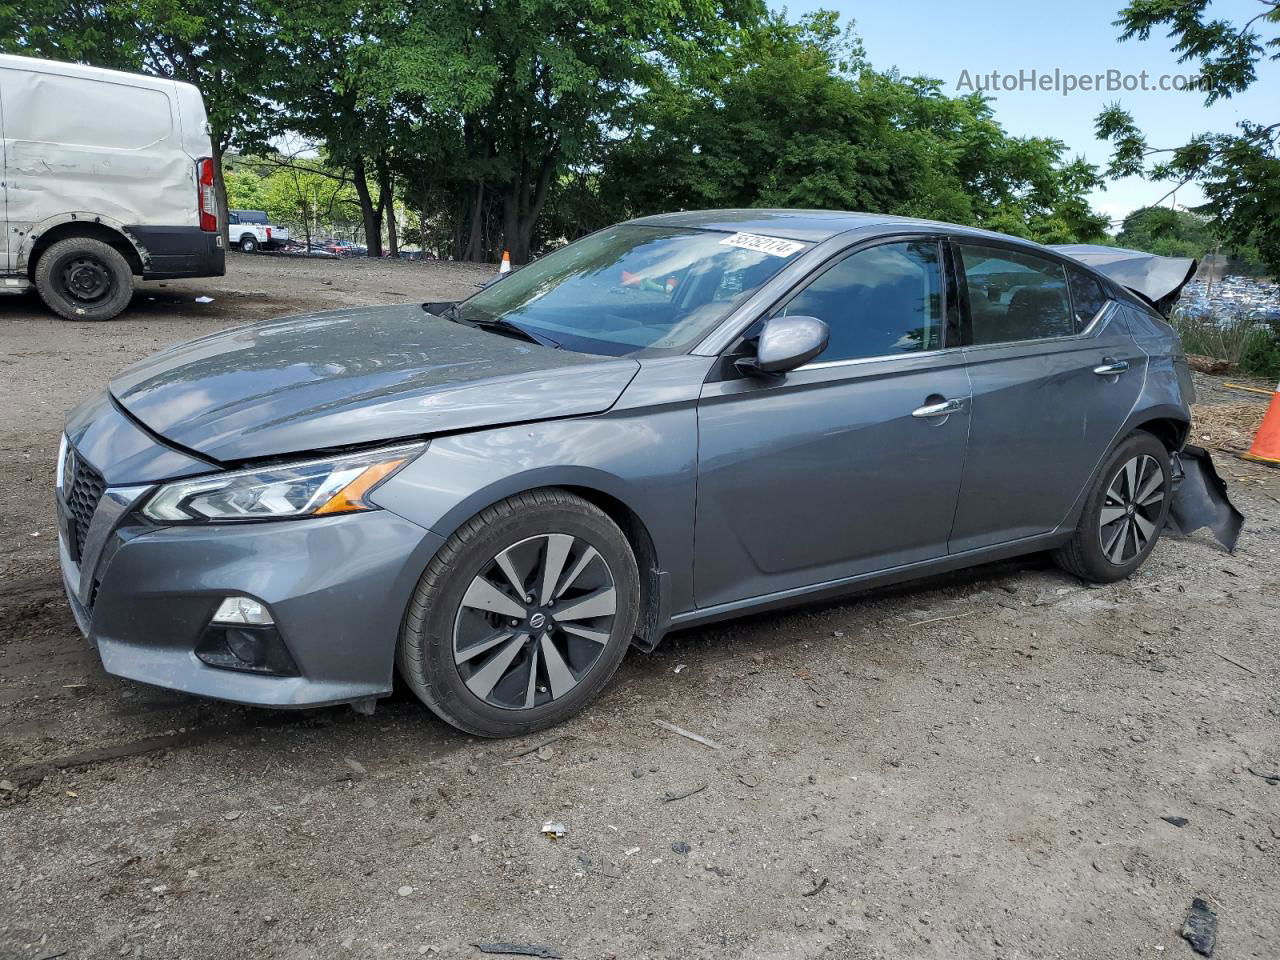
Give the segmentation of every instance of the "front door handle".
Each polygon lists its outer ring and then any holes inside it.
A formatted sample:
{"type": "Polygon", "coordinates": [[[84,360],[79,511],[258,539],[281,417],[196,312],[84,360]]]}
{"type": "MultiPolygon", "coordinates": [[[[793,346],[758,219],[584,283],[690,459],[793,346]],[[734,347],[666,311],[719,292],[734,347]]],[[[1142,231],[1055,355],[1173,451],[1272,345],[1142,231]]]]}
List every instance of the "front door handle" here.
{"type": "Polygon", "coordinates": [[[940,402],[925,405],[914,410],[911,415],[916,418],[930,418],[944,416],[963,411],[964,403],[963,399],[951,399],[940,402]]]}
{"type": "Polygon", "coordinates": [[[1129,365],[1127,361],[1114,361],[1109,358],[1104,358],[1103,364],[1094,368],[1093,373],[1100,376],[1110,376],[1122,374],[1129,369],[1129,365]]]}

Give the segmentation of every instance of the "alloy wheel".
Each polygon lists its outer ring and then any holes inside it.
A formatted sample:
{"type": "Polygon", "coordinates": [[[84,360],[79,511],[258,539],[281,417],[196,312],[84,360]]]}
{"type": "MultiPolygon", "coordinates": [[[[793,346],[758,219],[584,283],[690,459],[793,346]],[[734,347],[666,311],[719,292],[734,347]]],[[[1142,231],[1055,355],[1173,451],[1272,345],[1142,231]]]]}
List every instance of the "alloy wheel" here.
{"type": "Polygon", "coordinates": [[[617,608],[616,586],[612,572],[601,554],[584,539],[563,533],[549,533],[521,540],[498,553],[476,574],[461,600],[454,627],[453,656],[461,679],[474,696],[494,706],[517,710],[530,709],[560,699],[576,687],[600,657],[611,636],[617,608]]]}
{"type": "Polygon", "coordinates": [[[1145,454],[1127,460],[1116,474],[1106,492],[1099,519],[1099,537],[1103,553],[1111,563],[1121,567],[1144,550],[1156,534],[1165,494],[1165,475],[1160,463],[1153,457],[1145,454]]]}

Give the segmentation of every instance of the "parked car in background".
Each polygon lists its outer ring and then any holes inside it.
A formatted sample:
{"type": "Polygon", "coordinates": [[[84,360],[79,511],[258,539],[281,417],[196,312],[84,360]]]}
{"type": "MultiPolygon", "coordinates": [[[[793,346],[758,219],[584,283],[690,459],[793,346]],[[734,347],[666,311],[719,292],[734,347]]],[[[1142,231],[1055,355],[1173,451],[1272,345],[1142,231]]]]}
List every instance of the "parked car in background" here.
{"type": "Polygon", "coordinates": [[[161,279],[224,275],[223,237],[219,228],[207,118],[200,92],[192,85],[155,77],[10,55],[0,55],[0,129],[3,135],[3,174],[0,178],[0,293],[21,293],[34,286],[46,305],[61,317],[76,320],[107,320],[119,314],[131,301],[134,277],[161,279]]]}
{"type": "Polygon", "coordinates": [[[164,351],[129,368],[69,416],[57,481],[61,563],[73,612],[112,674],[226,700],[283,707],[372,700],[390,693],[395,668],[428,707],[459,728],[489,737],[524,734],[574,715],[601,690],[632,644],[650,650],[668,631],[1035,551],[1051,551],[1065,569],[1096,583],[1127,578],[1151,555],[1166,522],[1190,422],[1191,378],[1177,337],[1154,306],[1186,281],[1126,266],[1127,287],[1072,258],[1024,240],[947,224],[832,212],[702,211],[649,217],[596,232],[505,276],[461,302],[346,310],[240,327],[164,351]]]}
{"type": "Polygon", "coordinates": [[[228,233],[232,243],[242,252],[251,253],[260,249],[267,250],[278,250],[284,248],[290,241],[288,228],[272,225],[266,212],[258,210],[230,210],[228,233]]]}

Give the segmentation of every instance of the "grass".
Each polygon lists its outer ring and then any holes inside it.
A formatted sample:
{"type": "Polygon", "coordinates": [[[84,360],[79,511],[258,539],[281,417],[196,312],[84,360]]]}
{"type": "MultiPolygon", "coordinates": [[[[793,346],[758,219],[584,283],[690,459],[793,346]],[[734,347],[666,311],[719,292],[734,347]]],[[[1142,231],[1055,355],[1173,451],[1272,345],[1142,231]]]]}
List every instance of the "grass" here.
{"type": "Polygon", "coordinates": [[[1268,379],[1280,379],[1280,324],[1264,322],[1252,317],[1237,317],[1221,321],[1212,316],[1191,316],[1175,309],[1170,321],[1180,335],[1186,352],[1224,361],[1243,374],[1268,379]]]}

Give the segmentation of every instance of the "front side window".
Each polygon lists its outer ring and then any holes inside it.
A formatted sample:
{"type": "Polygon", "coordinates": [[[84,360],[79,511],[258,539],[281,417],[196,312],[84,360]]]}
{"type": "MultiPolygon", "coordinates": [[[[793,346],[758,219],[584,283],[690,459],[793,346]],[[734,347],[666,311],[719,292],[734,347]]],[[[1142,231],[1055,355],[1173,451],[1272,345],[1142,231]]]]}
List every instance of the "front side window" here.
{"type": "Polygon", "coordinates": [[[1077,332],[1083,331],[1093,320],[1109,299],[1101,283],[1094,277],[1084,271],[1069,266],[1067,269],[1076,328],[1077,332]]]}
{"type": "Polygon", "coordinates": [[[1076,331],[1067,284],[1066,272],[1063,265],[1035,255],[999,247],[960,242],[959,248],[967,289],[973,344],[978,345],[1027,341],[1074,335],[1076,331]]]}
{"type": "Polygon", "coordinates": [[[571,350],[615,356],[683,352],[712,331],[738,305],[811,245],[793,240],[670,227],[624,224],[587,236],[533,262],[459,304],[455,317],[465,323],[505,320],[571,350]]]}
{"type": "Polygon", "coordinates": [[[887,356],[938,349],[943,345],[942,286],[938,243],[933,240],[883,244],[852,254],[825,271],[786,304],[778,315],[813,316],[826,322],[831,332],[828,348],[814,363],[887,356]]]}

